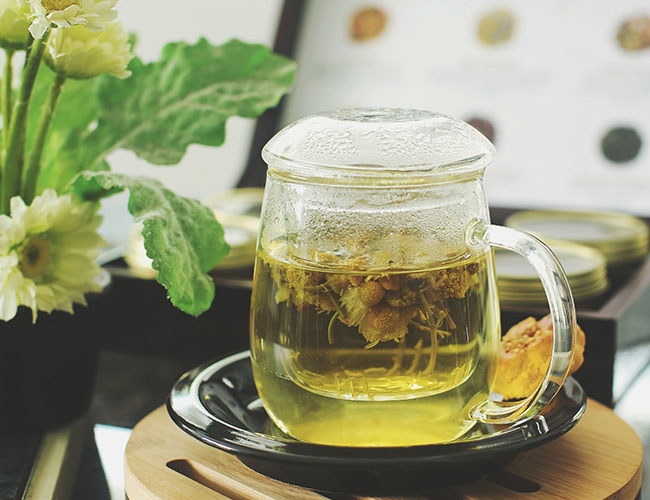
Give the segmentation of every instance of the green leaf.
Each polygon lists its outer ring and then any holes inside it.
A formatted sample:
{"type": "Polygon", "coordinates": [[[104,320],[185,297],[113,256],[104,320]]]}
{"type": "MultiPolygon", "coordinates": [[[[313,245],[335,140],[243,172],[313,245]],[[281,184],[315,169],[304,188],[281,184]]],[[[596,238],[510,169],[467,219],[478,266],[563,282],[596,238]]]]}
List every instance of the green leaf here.
{"type": "Polygon", "coordinates": [[[52,187],[59,193],[82,171],[106,171],[111,169],[105,160],[96,161],[94,154],[85,147],[84,137],[86,133],[82,130],[74,129],[56,130],[51,133],[45,152],[41,169],[38,180],[37,192],[42,192],[45,188],[52,187]]]}
{"type": "Polygon", "coordinates": [[[274,54],[265,46],[247,44],[234,39],[216,48],[203,38],[195,44],[171,43],[164,47],[160,61],[146,64],[136,58],[130,64],[131,76],[123,80],[107,77],[99,78],[98,94],[100,114],[96,128],[78,140],[83,143],[84,155],[77,160],[86,163],[85,168],[97,170],[97,165],[112,151],[120,148],[132,150],[140,157],[154,164],[168,165],[178,163],[191,143],[219,147],[225,140],[225,122],[230,116],[256,117],[269,107],[275,106],[292,85],[295,69],[293,61],[274,54]]]}
{"type": "Polygon", "coordinates": [[[144,223],[143,235],[147,254],[153,261],[153,268],[158,271],[157,280],[166,287],[172,303],[184,312],[197,316],[209,308],[214,296],[214,283],[207,273],[228,253],[229,247],[225,241],[223,228],[216,220],[211,210],[195,200],[178,196],[155,180],[139,177],[131,177],[120,174],[104,172],[89,173],[79,175],[71,185],[71,190],[83,200],[95,201],[126,188],[130,191],[128,210],[137,220],[144,223]]]}
{"type": "MultiPolygon", "coordinates": [[[[78,156],[83,149],[80,145],[83,136],[88,133],[88,128],[97,118],[99,111],[97,96],[97,78],[88,80],[67,80],[64,85],[43,154],[42,165],[39,175],[37,193],[48,187],[60,191],[81,171],[90,167],[83,158],[78,156]]],[[[26,141],[27,152],[31,146],[42,107],[50,87],[55,80],[55,73],[42,63],[38,73],[30,103],[26,141]]],[[[107,164],[99,163],[96,169],[107,169],[107,164]]],[[[91,161],[96,160],[93,154],[91,161]]]]}

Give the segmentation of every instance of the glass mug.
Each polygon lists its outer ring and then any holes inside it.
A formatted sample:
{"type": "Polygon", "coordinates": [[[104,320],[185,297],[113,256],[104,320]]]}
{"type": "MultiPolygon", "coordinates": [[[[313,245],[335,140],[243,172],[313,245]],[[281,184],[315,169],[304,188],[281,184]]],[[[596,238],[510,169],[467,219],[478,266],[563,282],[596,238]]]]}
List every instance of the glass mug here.
{"type": "Polygon", "coordinates": [[[262,151],[268,170],[254,277],[251,310],[251,354],[254,379],[265,410],[281,430],[301,441],[340,446],[404,446],[448,442],[468,434],[476,422],[507,423],[533,417],[551,400],[565,380],[571,360],[575,332],[574,305],[565,274],[550,249],[534,237],[513,229],[491,225],[482,185],[482,174],[495,155],[492,144],[468,124],[436,113],[398,109],[351,109],[313,115],[291,124],[272,138],[262,151]],[[553,354],[546,376],[535,394],[515,404],[489,400],[500,346],[500,323],[492,247],[507,248],[523,255],[537,269],[548,297],[554,328],[553,354]]]}

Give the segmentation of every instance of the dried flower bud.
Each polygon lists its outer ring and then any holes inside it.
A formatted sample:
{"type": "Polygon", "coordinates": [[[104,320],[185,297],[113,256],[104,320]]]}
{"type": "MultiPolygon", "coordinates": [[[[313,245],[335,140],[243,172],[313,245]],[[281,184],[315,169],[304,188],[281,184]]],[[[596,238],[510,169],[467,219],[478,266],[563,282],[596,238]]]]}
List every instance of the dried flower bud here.
{"type": "Polygon", "coordinates": [[[366,281],[358,286],[357,289],[360,299],[366,306],[370,307],[375,305],[379,303],[384,297],[386,292],[382,286],[378,282],[374,281],[366,281]]]}
{"type": "Polygon", "coordinates": [[[408,323],[417,313],[417,308],[413,307],[398,309],[383,303],[369,309],[359,326],[359,330],[367,341],[372,342],[394,340],[403,337],[408,331],[408,323]]]}
{"type": "Polygon", "coordinates": [[[406,279],[405,275],[401,274],[393,274],[395,275],[384,276],[378,279],[384,289],[392,291],[398,290],[402,288],[406,283],[406,279]]]}
{"type": "Polygon", "coordinates": [[[340,295],[345,290],[350,287],[350,276],[342,274],[332,274],[327,277],[325,283],[332,291],[340,295]]]}
{"type": "Polygon", "coordinates": [[[418,295],[417,291],[412,289],[408,287],[401,288],[403,289],[392,291],[388,291],[386,294],[385,300],[390,306],[399,308],[402,307],[406,307],[415,305],[418,299],[418,295]]]}
{"type": "Polygon", "coordinates": [[[299,268],[289,267],[286,272],[286,279],[290,287],[298,289],[301,289],[305,287],[318,285],[324,280],[323,273],[301,269],[299,268]]]}

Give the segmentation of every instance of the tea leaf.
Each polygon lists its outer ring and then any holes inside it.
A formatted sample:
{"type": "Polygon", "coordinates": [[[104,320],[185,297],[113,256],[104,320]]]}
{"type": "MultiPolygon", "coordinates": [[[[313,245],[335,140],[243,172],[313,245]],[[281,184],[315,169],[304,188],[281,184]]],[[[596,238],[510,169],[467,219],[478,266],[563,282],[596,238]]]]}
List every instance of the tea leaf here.
{"type": "Polygon", "coordinates": [[[128,209],[137,221],[142,221],[144,225],[143,234],[147,254],[153,261],[152,267],[158,271],[157,281],[166,287],[171,301],[175,306],[187,313],[197,316],[209,308],[214,297],[214,284],[208,273],[230,250],[224,238],[224,231],[210,209],[194,200],[178,196],[157,181],[151,179],[106,172],[84,172],[73,181],[70,190],[84,200],[95,201],[125,189],[130,191],[128,209]]]}

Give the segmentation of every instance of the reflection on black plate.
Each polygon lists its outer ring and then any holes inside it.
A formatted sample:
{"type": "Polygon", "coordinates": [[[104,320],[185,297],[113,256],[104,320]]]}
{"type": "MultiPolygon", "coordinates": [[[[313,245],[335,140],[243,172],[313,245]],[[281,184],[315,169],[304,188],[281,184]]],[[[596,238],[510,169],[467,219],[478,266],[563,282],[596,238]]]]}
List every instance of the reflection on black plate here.
{"type": "Polygon", "coordinates": [[[575,425],[585,411],[586,395],[575,379],[569,378],[558,395],[541,416],[509,428],[479,427],[470,439],[445,444],[405,447],[387,447],[365,448],[325,446],[296,441],[276,428],[267,416],[258,397],[251,370],[250,353],[246,351],[199,367],[183,375],[174,386],[168,401],[168,409],[174,423],[202,442],[237,456],[248,466],[268,476],[287,482],[323,491],[375,494],[401,493],[428,490],[474,480],[506,464],[522,451],[536,447],[565,433],[575,425]]]}

